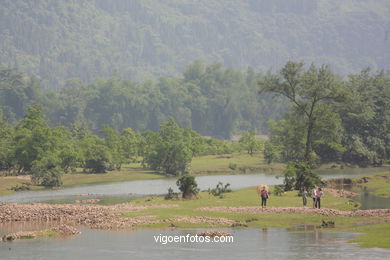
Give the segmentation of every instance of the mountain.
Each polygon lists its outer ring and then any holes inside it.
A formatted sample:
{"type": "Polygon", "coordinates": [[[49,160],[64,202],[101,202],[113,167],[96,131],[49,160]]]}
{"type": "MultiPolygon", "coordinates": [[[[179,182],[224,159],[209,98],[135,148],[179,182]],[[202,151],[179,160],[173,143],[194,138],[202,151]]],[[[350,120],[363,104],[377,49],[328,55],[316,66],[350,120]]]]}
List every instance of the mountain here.
{"type": "Polygon", "coordinates": [[[148,79],[156,79],[161,76],[180,76],[187,65],[198,59],[208,63],[217,62],[237,70],[246,71],[249,65],[257,70],[278,69],[289,60],[303,61],[307,64],[330,64],[337,73],[342,74],[355,73],[368,66],[374,69],[390,69],[390,2],[386,0],[347,0],[343,1],[331,0],[243,0],[237,1],[215,0],[115,0],[111,1],[101,0],[66,1],[62,0],[40,0],[28,1],[0,0],[0,66],[16,67],[20,70],[39,77],[46,88],[59,89],[63,87],[67,78],[79,78],[86,83],[97,77],[106,77],[117,76],[134,81],[142,81],[148,79]]]}

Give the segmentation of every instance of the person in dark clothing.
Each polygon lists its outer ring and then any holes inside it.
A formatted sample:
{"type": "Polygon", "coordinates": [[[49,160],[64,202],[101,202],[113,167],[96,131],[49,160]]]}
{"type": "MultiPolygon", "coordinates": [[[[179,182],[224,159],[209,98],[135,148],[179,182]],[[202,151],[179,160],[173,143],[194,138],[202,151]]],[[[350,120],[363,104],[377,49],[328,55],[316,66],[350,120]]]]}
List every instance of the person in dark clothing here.
{"type": "Polygon", "coordinates": [[[261,194],[262,208],[265,208],[266,206],[266,202],[269,197],[269,194],[265,187],[263,187],[262,191],[261,189],[261,194]]]}
{"type": "Polygon", "coordinates": [[[316,192],[316,206],[319,210],[320,209],[321,203],[321,199],[324,195],[324,193],[323,193],[321,188],[318,188],[316,192]]]}

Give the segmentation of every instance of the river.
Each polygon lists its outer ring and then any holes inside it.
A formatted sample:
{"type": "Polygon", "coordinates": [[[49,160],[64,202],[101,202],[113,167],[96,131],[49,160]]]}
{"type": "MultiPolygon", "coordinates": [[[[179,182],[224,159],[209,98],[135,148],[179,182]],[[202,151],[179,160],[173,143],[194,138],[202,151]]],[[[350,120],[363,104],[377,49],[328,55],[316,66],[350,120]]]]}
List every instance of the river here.
{"type": "MultiPolygon", "coordinates": [[[[164,179],[142,180],[89,185],[79,186],[54,190],[50,189],[35,191],[26,191],[16,192],[8,195],[0,196],[0,203],[25,203],[40,202],[63,203],[69,203],[80,198],[80,194],[88,194],[87,196],[83,196],[82,199],[98,198],[110,204],[128,201],[135,198],[148,195],[158,195],[167,193],[168,188],[171,187],[177,192],[176,178],[166,178],[164,179]]],[[[259,174],[216,175],[202,176],[195,177],[200,189],[205,191],[209,188],[214,188],[218,182],[230,183],[232,189],[239,189],[254,186],[261,184],[273,185],[282,184],[284,178],[276,178],[275,175],[259,173],[259,174]]],[[[347,177],[354,177],[372,174],[377,172],[389,170],[390,167],[382,167],[380,168],[361,168],[340,170],[325,170],[319,171],[320,176],[325,179],[347,177]]]]}
{"type": "Polygon", "coordinates": [[[347,241],[354,238],[356,234],[350,233],[334,233],[317,231],[304,233],[300,232],[290,232],[285,229],[264,228],[260,229],[253,228],[243,229],[221,229],[233,235],[233,243],[194,243],[189,242],[164,244],[155,242],[154,236],[163,235],[178,236],[195,235],[205,229],[154,229],[120,232],[93,230],[81,228],[81,234],[66,239],[60,238],[54,238],[30,240],[23,240],[5,243],[0,243],[1,259],[29,259],[33,260],[56,259],[67,259],[71,260],[80,259],[145,259],[149,260],[172,259],[273,259],[366,259],[387,259],[390,254],[390,250],[380,249],[362,249],[347,241]]]}
{"type": "MultiPolygon", "coordinates": [[[[322,232],[318,229],[311,232],[291,232],[291,230],[274,228],[220,229],[233,234],[234,243],[170,243],[166,244],[156,243],[154,237],[160,235],[194,235],[206,229],[142,229],[127,231],[109,231],[93,230],[83,227],[78,227],[82,234],[67,238],[43,238],[0,243],[0,259],[29,259],[33,260],[52,259],[145,259],[149,260],[162,259],[300,259],[387,259],[390,254],[390,250],[370,248],[366,249],[357,248],[355,244],[347,242],[357,235],[352,233],[340,233],[322,232]]],[[[166,179],[144,180],[83,186],[53,190],[32,191],[18,192],[0,197],[0,202],[12,203],[49,202],[70,202],[76,199],[80,199],[80,194],[91,194],[83,198],[99,198],[109,204],[127,201],[137,197],[153,194],[165,194],[169,187],[176,189],[175,179],[166,179]]],[[[245,175],[224,175],[202,176],[196,177],[200,189],[204,190],[214,186],[220,181],[231,184],[231,189],[238,189],[257,185],[261,183],[271,185],[282,183],[282,179],[269,174],[247,174],[245,175]]],[[[50,227],[53,223],[9,223],[0,225],[0,235],[12,232],[44,229],[50,227]]],[[[386,170],[387,169],[355,169],[319,172],[323,178],[355,177],[386,170]]]]}

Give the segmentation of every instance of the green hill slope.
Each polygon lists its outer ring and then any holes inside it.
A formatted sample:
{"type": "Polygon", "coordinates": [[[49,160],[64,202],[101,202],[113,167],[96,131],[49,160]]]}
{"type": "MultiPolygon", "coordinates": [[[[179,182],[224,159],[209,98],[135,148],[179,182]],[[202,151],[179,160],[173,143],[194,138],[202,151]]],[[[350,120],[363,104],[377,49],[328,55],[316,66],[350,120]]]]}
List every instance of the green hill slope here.
{"type": "Polygon", "coordinates": [[[0,65],[16,67],[20,70],[41,77],[45,86],[53,89],[62,87],[66,78],[80,78],[87,82],[97,77],[105,77],[115,75],[135,81],[166,76],[178,76],[188,64],[197,59],[209,63],[215,61],[238,70],[246,70],[248,65],[261,70],[280,67],[288,60],[302,60],[308,64],[312,62],[331,64],[335,71],[342,74],[358,71],[368,65],[376,69],[389,69],[390,51],[390,32],[390,23],[389,19],[390,3],[385,0],[354,1],[318,0],[293,0],[287,1],[277,0],[207,1],[203,0],[137,1],[133,0],[57,1],[46,0],[26,1],[0,0],[0,65]]]}

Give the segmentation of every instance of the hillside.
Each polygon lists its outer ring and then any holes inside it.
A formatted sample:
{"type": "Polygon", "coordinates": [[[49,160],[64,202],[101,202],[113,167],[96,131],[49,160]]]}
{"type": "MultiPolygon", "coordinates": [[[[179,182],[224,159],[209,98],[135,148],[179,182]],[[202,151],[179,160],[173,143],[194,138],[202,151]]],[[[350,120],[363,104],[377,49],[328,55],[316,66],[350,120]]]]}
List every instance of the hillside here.
{"type": "Polygon", "coordinates": [[[218,0],[210,1],[202,0],[138,1],[134,0],[56,1],[45,0],[25,1],[0,0],[0,66],[16,67],[20,70],[39,77],[46,88],[60,89],[67,78],[80,78],[86,83],[97,77],[119,76],[134,81],[157,78],[161,76],[179,76],[186,66],[196,60],[201,60],[207,63],[217,62],[237,70],[245,71],[249,65],[258,70],[278,69],[288,60],[301,60],[308,64],[312,62],[317,64],[328,63],[338,74],[356,73],[368,65],[375,69],[390,69],[390,24],[389,20],[390,2],[385,0],[353,1],[301,0],[281,1],[253,0],[231,1],[218,0]]]}

